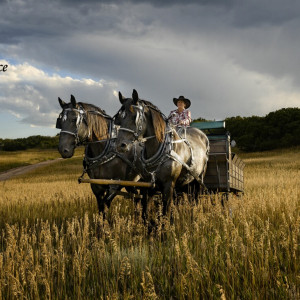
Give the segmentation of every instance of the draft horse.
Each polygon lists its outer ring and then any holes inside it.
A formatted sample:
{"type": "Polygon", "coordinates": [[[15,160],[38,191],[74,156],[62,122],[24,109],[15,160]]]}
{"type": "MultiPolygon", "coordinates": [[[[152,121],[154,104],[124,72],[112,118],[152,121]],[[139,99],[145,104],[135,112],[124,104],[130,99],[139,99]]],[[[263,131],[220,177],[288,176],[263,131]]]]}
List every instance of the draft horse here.
{"type": "MultiPolygon", "coordinates": [[[[124,155],[114,152],[115,147],[114,145],[116,133],[116,129],[114,125],[113,118],[105,113],[105,111],[94,105],[76,101],[75,97],[72,94],[70,103],[65,103],[62,99],[58,98],[62,111],[57,119],[56,128],[61,129],[60,133],[58,150],[63,158],[69,158],[73,156],[75,148],[82,143],[86,143],[84,162],[83,160],[84,170],[90,178],[97,179],[108,179],[123,180],[128,179],[136,182],[140,176],[134,172],[134,168],[131,163],[132,157],[132,152],[129,152],[124,155]]],[[[91,184],[92,191],[96,197],[99,211],[104,213],[105,205],[109,208],[111,202],[121,188],[120,186],[112,185],[109,186],[105,185],[91,184]]]]}
{"type": "Polygon", "coordinates": [[[162,193],[163,203],[163,215],[170,215],[170,208],[173,201],[174,189],[179,190],[191,183],[196,182],[199,188],[204,186],[203,179],[206,169],[208,159],[209,143],[207,136],[200,130],[192,127],[182,128],[182,134],[168,123],[166,118],[155,105],[148,101],[139,99],[137,91],[133,89],[132,98],[124,98],[119,91],[119,99],[122,105],[115,117],[115,124],[120,126],[118,136],[116,140],[116,148],[118,152],[125,153],[130,152],[137,143],[141,144],[143,149],[139,154],[136,166],[144,178],[151,179],[162,193]]]}

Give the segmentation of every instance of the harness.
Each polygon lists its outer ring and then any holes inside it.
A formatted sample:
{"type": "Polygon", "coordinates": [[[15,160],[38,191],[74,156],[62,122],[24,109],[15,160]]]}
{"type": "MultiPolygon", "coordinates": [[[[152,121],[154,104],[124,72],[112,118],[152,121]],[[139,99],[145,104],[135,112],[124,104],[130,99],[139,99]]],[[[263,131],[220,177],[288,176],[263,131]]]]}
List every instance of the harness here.
{"type": "Polygon", "coordinates": [[[85,156],[83,162],[83,172],[79,179],[83,178],[84,174],[90,170],[105,164],[111,161],[117,157],[126,163],[131,168],[130,172],[135,171],[140,176],[139,172],[136,167],[134,162],[132,162],[123,155],[115,150],[115,142],[117,134],[117,129],[114,123],[112,117],[109,126],[109,138],[104,140],[96,141],[88,143],[85,149],[85,156]],[[107,142],[102,152],[98,156],[94,157],[90,157],[88,154],[88,145],[98,143],[101,142],[107,142]]]}
{"type": "Polygon", "coordinates": [[[186,138],[186,126],[182,127],[184,137],[180,136],[182,135],[181,128],[177,132],[174,127],[171,127],[167,121],[167,118],[162,114],[167,124],[166,129],[164,135],[164,141],[160,145],[157,151],[151,158],[147,159],[145,157],[145,142],[152,138],[156,138],[155,135],[147,137],[142,137],[143,126],[142,125],[145,119],[145,107],[148,107],[157,111],[160,113],[162,113],[153,107],[142,102],[137,105],[131,105],[136,108],[137,114],[135,122],[136,126],[135,130],[127,128],[121,127],[118,129],[132,133],[134,137],[133,144],[135,148],[137,143],[139,143],[143,146],[139,159],[142,166],[142,177],[147,177],[151,176],[151,182],[155,182],[156,178],[156,174],[164,163],[168,160],[171,159],[179,163],[196,179],[199,184],[205,188],[203,181],[202,174],[197,174],[197,173],[194,167],[194,157],[192,148],[189,142],[186,138]],[[191,160],[190,165],[186,164],[178,154],[173,150],[173,145],[177,143],[185,143],[188,147],[191,154],[191,160]],[[176,132],[180,138],[179,140],[174,140],[176,132]]]}
{"type": "Polygon", "coordinates": [[[110,118],[111,119],[109,125],[109,130],[108,134],[109,138],[97,141],[90,142],[86,144],[85,150],[85,154],[83,162],[85,172],[90,169],[94,168],[103,164],[107,163],[115,158],[116,154],[115,156],[110,150],[114,148],[114,143],[116,136],[115,131],[115,127],[113,123],[113,120],[110,118]],[[89,156],[88,152],[89,150],[89,145],[98,143],[102,143],[104,142],[106,143],[102,152],[97,156],[93,157],[89,156]]]}
{"type": "MultiPolygon", "coordinates": [[[[96,141],[88,142],[87,141],[91,134],[89,131],[85,139],[82,141],[87,143],[85,149],[85,155],[83,161],[83,170],[82,175],[78,178],[79,184],[84,176],[88,171],[105,164],[111,161],[117,157],[121,159],[128,165],[131,167],[131,171],[134,170],[139,176],[139,173],[134,163],[133,163],[123,155],[115,151],[115,141],[117,134],[117,128],[114,123],[114,119],[108,115],[99,111],[95,110],[89,111],[85,111],[83,107],[77,102],[78,108],[66,108],[62,111],[57,119],[56,128],[62,129],[62,122],[66,122],[68,112],[71,111],[77,112],[76,127],[75,131],[61,130],[61,133],[69,134],[75,137],[75,148],[80,144],[79,131],[81,125],[83,121],[88,125],[87,118],[87,113],[94,114],[98,115],[110,120],[109,125],[108,134],[108,138],[106,139],[96,141]],[[89,155],[89,149],[90,145],[104,142],[106,143],[102,152],[98,155],[93,157],[89,155]]],[[[135,157],[137,156],[135,152],[135,157]]]]}

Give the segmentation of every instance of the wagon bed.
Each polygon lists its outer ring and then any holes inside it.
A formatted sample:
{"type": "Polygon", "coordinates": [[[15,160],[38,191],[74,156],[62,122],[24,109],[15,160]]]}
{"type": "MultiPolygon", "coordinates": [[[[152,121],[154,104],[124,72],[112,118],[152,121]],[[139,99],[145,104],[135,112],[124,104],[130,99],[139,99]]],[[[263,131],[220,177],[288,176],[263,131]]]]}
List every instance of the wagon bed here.
{"type": "Polygon", "coordinates": [[[204,184],[211,192],[222,192],[227,193],[232,192],[236,194],[244,192],[244,180],[243,171],[246,164],[236,154],[231,151],[230,133],[225,130],[225,121],[216,121],[212,122],[192,122],[190,126],[198,128],[205,132],[209,140],[210,144],[209,159],[208,161],[206,174],[204,178],[204,184]]]}

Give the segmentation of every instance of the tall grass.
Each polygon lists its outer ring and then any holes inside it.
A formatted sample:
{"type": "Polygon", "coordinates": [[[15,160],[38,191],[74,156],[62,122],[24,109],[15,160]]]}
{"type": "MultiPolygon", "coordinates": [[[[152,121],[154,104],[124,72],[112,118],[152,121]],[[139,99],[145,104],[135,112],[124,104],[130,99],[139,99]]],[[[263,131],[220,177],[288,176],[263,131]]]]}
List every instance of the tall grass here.
{"type": "Polygon", "coordinates": [[[203,196],[198,203],[184,196],[172,210],[175,221],[172,226],[167,218],[161,218],[162,210],[160,201],[156,201],[151,207],[149,218],[153,219],[155,228],[150,235],[142,220],[140,205],[135,206],[130,199],[118,197],[113,201],[107,220],[97,213],[96,201],[88,185],[78,185],[76,180],[81,171],[81,158],[66,160],[18,178],[0,184],[0,299],[191,299],[299,299],[299,292],[300,192],[299,188],[300,152],[296,150],[249,154],[244,157],[247,164],[245,171],[245,195],[241,198],[232,196],[224,208],[216,195],[216,205],[212,206],[209,198],[203,196]]]}
{"type": "MultiPolygon", "coordinates": [[[[33,149],[28,150],[20,151],[0,151],[0,172],[3,172],[13,168],[34,164],[48,160],[51,160],[62,157],[57,150],[33,149]]],[[[76,150],[74,155],[79,156],[83,155],[83,147],[76,148],[76,150]]]]}
{"type": "Polygon", "coordinates": [[[59,157],[59,153],[52,150],[28,150],[26,151],[14,151],[10,152],[6,151],[0,151],[0,172],[3,172],[13,168],[24,166],[37,163],[45,160],[58,158],[59,157]]]}

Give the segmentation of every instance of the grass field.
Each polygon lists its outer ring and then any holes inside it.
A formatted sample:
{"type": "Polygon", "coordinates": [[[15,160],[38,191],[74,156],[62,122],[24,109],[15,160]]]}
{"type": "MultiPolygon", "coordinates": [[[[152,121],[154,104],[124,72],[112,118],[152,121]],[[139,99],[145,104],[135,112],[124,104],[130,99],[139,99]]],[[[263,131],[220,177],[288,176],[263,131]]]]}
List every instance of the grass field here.
{"type": "Polygon", "coordinates": [[[243,198],[231,197],[224,209],[219,203],[212,207],[210,200],[203,197],[197,205],[193,199],[183,198],[173,210],[175,225],[170,225],[168,219],[160,218],[162,206],[152,207],[151,216],[155,222],[155,230],[149,235],[141,217],[141,207],[133,205],[131,200],[119,197],[114,200],[107,219],[97,214],[96,201],[88,184],[77,184],[77,178],[81,173],[81,157],[65,160],[0,184],[0,299],[300,299],[299,253],[300,229],[300,148],[290,150],[245,154],[240,154],[246,163],[245,174],[245,194],[243,198]]]}
{"type": "MultiPolygon", "coordinates": [[[[3,172],[13,168],[34,164],[44,161],[59,158],[61,157],[57,150],[39,150],[31,149],[24,151],[0,151],[0,172],[3,172]]],[[[83,152],[83,148],[81,147],[76,150],[76,154],[79,155],[83,152]]]]}

